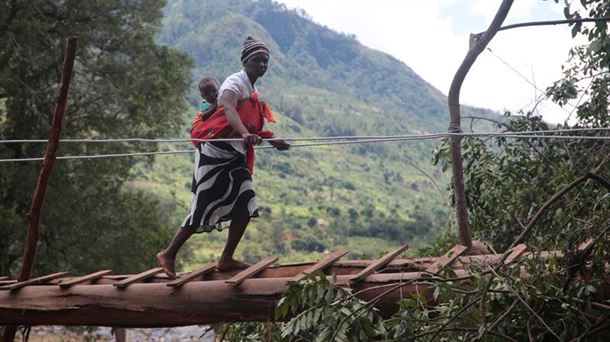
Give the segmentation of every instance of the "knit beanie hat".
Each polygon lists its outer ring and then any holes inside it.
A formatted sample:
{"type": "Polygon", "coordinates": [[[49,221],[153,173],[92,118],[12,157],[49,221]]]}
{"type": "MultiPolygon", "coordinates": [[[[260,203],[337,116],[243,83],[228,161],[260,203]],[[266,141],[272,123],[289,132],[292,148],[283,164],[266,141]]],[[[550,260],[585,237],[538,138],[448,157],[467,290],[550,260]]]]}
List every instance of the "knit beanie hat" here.
{"type": "Polygon", "coordinates": [[[269,49],[266,43],[262,42],[263,41],[258,41],[249,36],[244,42],[241,55],[241,62],[244,63],[250,58],[254,55],[258,53],[264,53],[268,58],[270,53],[269,49]]]}

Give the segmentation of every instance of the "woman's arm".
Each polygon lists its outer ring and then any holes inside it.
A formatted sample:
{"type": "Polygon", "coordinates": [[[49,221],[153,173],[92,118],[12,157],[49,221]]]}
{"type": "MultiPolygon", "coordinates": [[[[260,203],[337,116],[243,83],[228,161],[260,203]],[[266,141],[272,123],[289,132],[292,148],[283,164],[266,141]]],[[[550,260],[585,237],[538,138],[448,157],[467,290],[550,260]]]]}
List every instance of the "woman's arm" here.
{"type": "Polygon", "coordinates": [[[223,105],[226,118],[233,129],[235,131],[243,138],[246,143],[251,144],[259,144],[261,141],[261,139],[258,135],[250,133],[243,124],[236,109],[238,100],[237,94],[230,90],[225,90],[221,95],[219,101],[219,105],[223,105]]]}
{"type": "Polygon", "coordinates": [[[214,114],[217,108],[217,105],[214,105],[207,110],[208,111],[202,112],[201,113],[201,120],[204,121],[208,119],[212,114],[214,114]]]}

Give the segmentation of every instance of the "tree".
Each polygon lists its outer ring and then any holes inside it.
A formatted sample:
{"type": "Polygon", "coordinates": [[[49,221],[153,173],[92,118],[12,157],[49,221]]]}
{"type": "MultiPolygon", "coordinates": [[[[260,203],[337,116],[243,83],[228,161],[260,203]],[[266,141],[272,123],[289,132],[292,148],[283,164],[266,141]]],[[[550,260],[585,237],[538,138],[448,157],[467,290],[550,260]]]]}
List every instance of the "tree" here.
{"type": "MultiPolygon", "coordinates": [[[[604,281],[608,274],[610,217],[610,147],[607,141],[578,139],[494,139],[466,138],[462,144],[469,215],[471,227],[477,237],[492,243],[499,251],[504,251],[519,237],[523,236],[532,256],[521,264],[467,267],[470,273],[467,282],[459,282],[452,270],[441,276],[437,285],[427,276],[421,283],[431,285],[428,293],[424,290],[399,301],[399,310],[393,317],[367,329],[356,322],[347,323],[347,317],[340,323],[316,318],[332,305],[307,300],[305,288],[309,282],[294,286],[280,302],[278,312],[285,312],[291,306],[300,309],[286,324],[280,326],[282,338],[297,339],[305,334],[318,336],[327,330],[346,335],[345,340],[370,340],[369,336],[383,336],[385,340],[572,340],[605,341],[610,330],[608,309],[604,281]],[[555,257],[541,258],[537,253],[542,250],[562,250],[564,257],[559,262],[555,257]],[[576,248],[590,237],[593,244],[581,249],[576,248]],[[307,316],[313,311],[313,320],[307,316]]],[[[591,27],[575,24],[572,34],[588,36],[589,44],[573,49],[565,77],[548,88],[548,96],[563,106],[571,97],[585,100],[577,106],[577,123],[565,123],[553,128],[532,111],[521,117],[509,116],[505,122],[498,122],[498,127],[508,132],[517,132],[556,129],[607,128],[609,115],[610,45],[606,21],[591,27]]],[[[589,1],[581,1],[590,17],[610,17],[610,8],[605,0],[589,1]]],[[[450,162],[448,146],[446,142],[435,151],[436,162],[446,166],[450,162]]],[[[564,133],[571,135],[608,136],[608,131],[593,130],[564,133]]],[[[373,311],[360,310],[357,314],[347,310],[350,319],[375,315],[373,311]]],[[[565,12],[568,18],[579,17],[568,5],[565,12]]],[[[445,235],[436,245],[448,244],[445,235]]],[[[323,282],[312,288],[323,287],[323,282]]]]}
{"type": "MultiPolygon", "coordinates": [[[[587,172],[594,172],[606,180],[610,179],[610,146],[603,140],[516,139],[510,140],[501,137],[493,140],[474,138],[465,139],[463,145],[469,214],[473,232],[480,238],[492,243],[501,250],[509,246],[535,212],[555,193],[587,172]]],[[[566,106],[567,100],[581,98],[581,102],[576,109],[576,124],[565,123],[554,127],[545,122],[534,111],[522,116],[514,116],[509,113],[508,121],[498,124],[499,129],[509,132],[567,129],[600,128],[608,127],[610,110],[608,99],[610,80],[610,41],[607,30],[607,22],[598,22],[594,24],[573,24],[573,35],[584,35],[589,41],[588,45],[576,47],[570,51],[570,58],[564,69],[565,76],[548,88],[547,95],[558,104],[566,106]]],[[[565,196],[544,215],[536,226],[534,243],[547,248],[562,248],[570,246],[602,229],[609,218],[607,189],[603,185],[590,180],[565,196]]],[[[610,15],[610,10],[600,1],[582,1],[590,17],[606,17],[610,15]]],[[[448,163],[446,146],[441,146],[437,151],[437,162],[448,163]]],[[[607,132],[599,131],[563,133],[567,135],[585,135],[607,136],[607,132]]],[[[565,11],[567,19],[581,16],[568,5],[565,11]]]]}
{"type": "MultiPolygon", "coordinates": [[[[0,44],[4,47],[0,52],[0,139],[22,139],[47,138],[50,127],[52,110],[61,72],[64,41],[67,36],[77,35],[79,39],[74,75],[68,97],[67,118],[62,134],[64,138],[153,137],[176,133],[183,122],[182,114],[185,109],[184,94],[189,85],[191,60],[184,54],[156,43],[155,35],[161,23],[163,2],[147,0],[79,1],[13,1],[0,2],[0,44]]],[[[167,216],[159,212],[157,201],[123,186],[136,159],[111,159],[59,161],[54,171],[42,215],[42,229],[37,273],[65,269],[87,271],[103,266],[126,272],[140,266],[163,241],[170,233],[167,216]],[[130,260],[104,257],[109,254],[119,254],[131,251],[130,260]]],[[[1,165],[0,178],[0,274],[14,273],[21,255],[26,223],[25,219],[39,167],[36,163],[21,162],[1,165]]],[[[84,144],[60,144],[60,154],[94,154],[98,153],[153,150],[155,146],[84,144]]],[[[0,158],[18,158],[42,155],[43,149],[39,145],[1,144],[0,158]]]]}

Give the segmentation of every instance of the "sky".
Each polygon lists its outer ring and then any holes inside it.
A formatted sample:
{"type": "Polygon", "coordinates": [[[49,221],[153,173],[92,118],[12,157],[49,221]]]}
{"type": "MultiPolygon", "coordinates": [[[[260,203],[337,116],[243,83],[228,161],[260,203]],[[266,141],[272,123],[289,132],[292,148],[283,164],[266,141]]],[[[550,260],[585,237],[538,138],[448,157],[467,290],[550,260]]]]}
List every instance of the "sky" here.
{"type": "MultiPolygon", "coordinates": [[[[317,23],[339,32],[356,35],[357,39],[366,46],[387,53],[404,62],[423,78],[445,94],[449,91],[450,84],[468,49],[469,34],[485,31],[493,19],[501,2],[500,0],[277,0],[290,8],[301,8],[317,23]]],[[[463,104],[492,109],[501,112],[508,110],[514,113],[531,110],[546,88],[562,76],[561,66],[567,61],[569,48],[574,45],[569,25],[554,25],[512,29],[498,32],[486,49],[478,58],[468,74],[461,88],[460,101],[463,104]]],[[[523,22],[565,19],[563,13],[563,1],[533,0],[515,0],[503,25],[523,22]]],[[[570,115],[577,101],[562,108],[547,100],[534,107],[545,120],[553,123],[564,122],[570,115]]]]}

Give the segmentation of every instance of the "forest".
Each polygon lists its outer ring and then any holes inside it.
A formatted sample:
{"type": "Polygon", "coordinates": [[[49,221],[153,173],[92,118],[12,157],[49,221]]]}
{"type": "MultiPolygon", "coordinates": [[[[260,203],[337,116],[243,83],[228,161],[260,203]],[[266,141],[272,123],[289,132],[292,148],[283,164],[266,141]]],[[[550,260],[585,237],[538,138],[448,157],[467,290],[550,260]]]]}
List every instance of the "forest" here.
{"type": "MultiPolygon", "coordinates": [[[[77,1],[16,1],[0,2],[0,141],[48,138],[67,36],[78,36],[78,46],[62,139],[157,138],[186,138],[199,101],[196,84],[204,74],[221,79],[240,69],[239,54],[245,31],[269,43],[273,52],[268,73],[258,86],[279,120],[273,129],[278,136],[318,137],[365,135],[423,134],[448,130],[447,98],[401,61],[360,44],[356,38],[316,24],[305,15],[269,0],[77,1]]],[[[434,301],[421,294],[401,300],[398,312],[389,319],[325,277],[312,276],[291,288],[278,304],[276,324],[245,323],[218,325],[214,330],[232,341],[271,340],[301,341],[508,340],[547,340],[602,341],[610,329],[610,302],[603,283],[608,281],[610,256],[610,147],[607,140],[610,115],[610,39],[607,19],[588,23],[573,20],[572,35],[588,42],[571,50],[561,78],[546,88],[546,97],[561,105],[578,98],[573,121],[555,125],[543,121],[536,111],[498,114],[489,110],[462,106],[462,116],[478,117],[477,122],[462,121],[464,130],[504,132],[557,131],[571,139],[513,139],[501,137],[466,137],[461,140],[470,233],[492,251],[503,252],[514,245],[518,236],[532,251],[555,250],[568,257],[559,260],[534,257],[524,264],[529,278],[520,277],[521,268],[474,269],[466,285],[448,270],[439,281],[430,280],[434,301]],[[589,240],[591,247],[584,252],[577,248],[589,240]]],[[[351,249],[350,259],[371,259],[408,242],[410,256],[439,256],[458,243],[450,170],[452,166],[449,140],[440,141],[363,144],[337,147],[295,148],[285,155],[259,150],[254,177],[262,216],[250,225],[236,255],[249,263],[276,254],[282,263],[310,261],[339,248],[351,249]]],[[[189,208],[192,154],[139,157],[59,160],[55,165],[43,207],[34,276],[62,270],[83,274],[106,268],[125,273],[137,272],[156,266],[154,256],[173,235],[189,208]]],[[[41,164],[34,162],[2,162],[0,166],[0,274],[14,278],[19,272],[26,237],[27,217],[41,164]]],[[[187,144],[118,142],[110,144],[61,143],[60,155],[79,155],[178,150],[192,148],[187,144]]],[[[179,269],[189,270],[218,258],[227,232],[196,235],[179,256],[179,269]]],[[[566,2],[565,19],[610,18],[610,6],[604,0],[582,0],[583,13],[566,2]]],[[[45,144],[0,142],[0,160],[42,156],[45,144]]]]}

